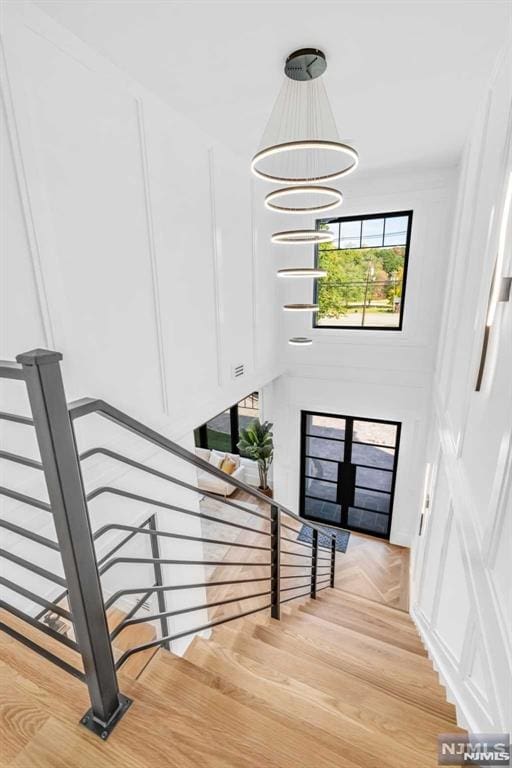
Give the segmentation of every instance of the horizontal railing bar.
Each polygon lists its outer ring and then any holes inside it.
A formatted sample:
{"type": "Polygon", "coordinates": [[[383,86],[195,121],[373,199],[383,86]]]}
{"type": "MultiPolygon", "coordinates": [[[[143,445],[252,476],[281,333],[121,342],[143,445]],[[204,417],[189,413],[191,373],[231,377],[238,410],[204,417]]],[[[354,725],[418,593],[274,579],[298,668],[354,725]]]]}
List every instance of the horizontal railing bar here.
{"type": "Polygon", "coordinates": [[[318,560],[321,560],[330,562],[330,558],[318,556],[318,560]]]}
{"type": "Polygon", "coordinates": [[[283,592],[286,592],[302,588],[308,583],[310,583],[311,580],[309,576],[306,582],[307,583],[297,585],[295,586],[283,588],[279,591],[283,592]]]}
{"type": "Polygon", "coordinates": [[[0,556],[33,572],[40,576],[61,586],[67,586],[65,579],[22,558],[14,554],[3,549],[0,549],[0,556]]]}
{"type": "MultiPolygon", "coordinates": [[[[209,464],[191,452],[157,432],[100,399],[83,398],[72,403],[68,406],[69,414],[72,420],[94,412],[120,425],[193,465],[226,482],[227,478],[225,473],[209,464]]],[[[244,491],[267,506],[275,503],[261,492],[229,475],[229,484],[244,491]]],[[[279,504],[280,511],[303,524],[302,518],[279,504]]],[[[308,523],[312,528],[322,530],[318,526],[308,523]]],[[[248,512],[254,512],[246,508],[242,508],[248,512]]],[[[202,495],[210,495],[203,492],[202,495]]]]}
{"type": "MultiPolygon", "coordinates": [[[[219,502],[218,494],[200,489],[193,485],[173,476],[125,456],[117,452],[102,447],[98,447],[87,450],[78,457],[83,460],[97,454],[101,454],[119,461],[140,470],[192,491],[202,496],[206,496],[219,502]]],[[[269,521],[269,516],[262,514],[230,500],[223,498],[222,503],[250,514],[269,521]]],[[[91,501],[99,493],[94,491],[86,497],[91,501]]],[[[224,473],[220,473],[224,475],[224,481],[229,482],[226,478],[231,477],[224,473]]],[[[212,470],[212,465],[208,465],[212,470]]]]}
{"type": "Polygon", "coordinates": [[[330,587],[330,583],[329,583],[317,588],[317,592],[318,592],[330,587]]]}
{"type": "Polygon", "coordinates": [[[144,529],[121,524],[114,523],[105,525],[99,532],[101,536],[107,530],[116,530],[137,531],[142,534],[151,536],[173,538],[182,540],[199,541],[206,543],[226,545],[227,546],[245,548],[264,551],[269,551],[270,547],[234,542],[228,542],[219,540],[173,533],[165,531],[144,529]]]}
{"type": "Polygon", "coordinates": [[[153,593],[169,591],[174,591],[186,589],[204,588],[237,584],[258,582],[265,581],[269,581],[271,577],[256,578],[218,581],[214,582],[204,582],[187,584],[155,586],[151,587],[146,586],[139,588],[132,588],[119,590],[105,602],[105,609],[107,610],[121,597],[125,595],[134,594],[150,591],[153,593]]]}
{"type": "Polygon", "coordinates": [[[52,511],[49,504],[40,500],[14,490],[1,486],[0,487],[0,494],[37,508],[51,513],[52,511]]]}
{"type": "Polygon", "coordinates": [[[285,541],[305,547],[307,547],[311,548],[312,544],[308,542],[302,542],[298,540],[294,540],[290,538],[283,536],[281,536],[281,541],[285,541]]]}
{"type": "Polygon", "coordinates": [[[41,545],[54,550],[59,551],[59,547],[58,543],[54,541],[28,530],[8,521],[0,520],[0,528],[4,528],[16,534],[29,539],[41,545]]]}
{"type": "Polygon", "coordinates": [[[65,671],[77,678],[83,682],[85,681],[85,675],[79,670],[61,659],[60,658],[17,631],[5,623],[0,621],[0,629],[32,650],[36,652],[47,660],[52,662],[65,671]]]}
{"type": "Polygon", "coordinates": [[[22,366],[12,361],[0,361],[0,378],[24,380],[24,372],[22,366]]]}
{"type": "Polygon", "coordinates": [[[36,616],[36,620],[48,610],[50,610],[71,621],[72,619],[71,613],[57,604],[46,599],[17,584],[2,576],[0,576],[0,583],[7,587],[7,588],[40,605],[44,606],[45,610],[40,615],[36,616]]]}
{"type": "Polygon", "coordinates": [[[29,425],[33,426],[34,423],[32,418],[13,413],[0,411],[0,420],[10,421],[23,424],[25,425],[29,425]]]}
{"type": "MultiPolygon", "coordinates": [[[[132,625],[157,620],[161,618],[180,615],[187,613],[225,605],[235,602],[271,595],[271,590],[232,598],[224,600],[198,605],[176,610],[164,612],[147,616],[143,616],[127,620],[123,619],[119,626],[122,628],[132,625]]],[[[110,638],[114,639],[113,634],[110,638]]],[[[122,630],[120,629],[116,636],[122,630]]]]}
{"type": "Polygon", "coordinates": [[[11,605],[2,599],[0,599],[0,608],[4,609],[21,620],[66,646],[79,653],[78,643],[64,635],[57,632],[47,625],[38,621],[27,614],[11,605]]]}
{"type": "Polygon", "coordinates": [[[106,492],[118,495],[155,506],[173,511],[177,511],[184,514],[198,518],[208,520],[233,527],[270,537],[270,533],[247,526],[210,515],[192,511],[185,508],[160,501],[155,499],[119,489],[111,487],[102,487],[88,494],[88,501],[100,494],[106,492]]]}
{"type": "Polygon", "coordinates": [[[298,563],[292,563],[294,564],[286,563],[282,563],[281,561],[281,567],[298,568],[305,568],[309,567],[308,564],[298,563]]]}
{"type": "Polygon", "coordinates": [[[42,471],[43,467],[42,463],[38,461],[25,456],[13,453],[6,451],[0,450],[0,459],[4,459],[12,462],[21,464],[27,466],[31,468],[37,469],[42,471]]]}
{"type": "Polygon", "coordinates": [[[294,595],[290,597],[280,600],[280,604],[285,603],[294,599],[297,599],[303,597],[310,596],[310,590],[306,592],[299,595],[294,595]]]}
{"type": "MultiPolygon", "coordinates": [[[[109,557],[110,557],[127,543],[139,533],[139,530],[149,524],[151,520],[151,516],[142,523],[136,527],[136,530],[132,531],[104,555],[98,560],[97,565],[100,566],[107,561],[109,557]]],[[[100,528],[93,536],[93,540],[97,540],[102,535],[102,531],[100,528]]]]}
{"type": "Polygon", "coordinates": [[[241,613],[231,617],[225,617],[219,620],[176,634],[166,636],[154,641],[137,646],[126,651],[116,663],[116,669],[118,670],[130,656],[136,653],[182,638],[191,634],[194,634],[230,621],[239,619],[252,614],[266,610],[272,606],[269,602],[267,605],[241,613]]]}
{"type": "Polygon", "coordinates": [[[311,571],[310,569],[308,573],[300,574],[285,575],[281,575],[280,578],[281,581],[285,579],[297,579],[306,578],[311,579],[311,571]]]}
{"type": "MultiPolygon", "coordinates": [[[[295,533],[300,533],[300,530],[292,527],[282,522],[281,523],[281,527],[291,531],[295,533]]],[[[309,523],[304,523],[305,526],[306,524],[309,528],[309,523]]]]}
{"type": "MultiPolygon", "coordinates": [[[[102,572],[101,566],[109,557],[121,548],[133,538],[138,533],[140,528],[148,524],[151,518],[150,516],[149,518],[131,532],[97,561],[97,567],[98,565],[100,576],[102,572]]],[[[99,539],[106,531],[104,529],[100,529],[93,534],[93,540],[99,539]]],[[[66,597],[68,593],[67,587],[56,599],[59,601],[66,597]]],[[[37,618],[41,615],[40,613],[37,618]]]]}
{"type": "Polygon", "coordinates": [[[301,557],[309,559],[311,559],[311,554],[312,553],[308,554],[289,552],[285,550],[281,550],[281,555],[289,555],[295,557],[301,557]]]}
{"type": "MultiPolygon", "coordinates": [[[[109,634],[110,639],[112,642],[122,630],[125,625],[126,621],[130,619],[139,611],[142,606],[149,598],[152,594],[152,591],[147,591],[149,592],[144,593],[135,604],[129,611],[113,629],[109,634]]],[[[144,621],[149,621],[149,617],[144,617],[144,621]]]]}
{"type": "Polygon", "coordinates": [[[321,581],[316,582],[320,585],[325,584],[330,584],[330,579],[325,579],[321,581]]]}
{"type": "MultiPolygon", "coordinates": [[[[215,566],[246,566],[251,563],[245,561],[239,562],[219,560],[218,561],[196,560],[181,560],[161,558],[125,557],[117,557],[107,563],[105,569],[100,571],[102,575],[111,567],[117,564],[123,563],[128,564],[149,564],[172,565],[192,565],[215,566]]],[[[260,563],[262,564],[254,563],[256,567],[270,567],[270,564],[260,563]]]]}

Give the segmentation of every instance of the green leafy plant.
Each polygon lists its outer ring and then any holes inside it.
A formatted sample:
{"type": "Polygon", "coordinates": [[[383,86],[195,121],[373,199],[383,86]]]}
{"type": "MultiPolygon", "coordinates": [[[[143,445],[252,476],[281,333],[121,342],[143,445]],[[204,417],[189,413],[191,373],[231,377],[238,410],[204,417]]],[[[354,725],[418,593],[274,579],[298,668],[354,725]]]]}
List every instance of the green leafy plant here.
{"type": "Polygon", "coordinates": [[[273,458],[274,449],[272,428],[273,424],[267,421],[261,423],[259,419],[255,419],[247,427],[240,430],[240,439],[237,445],[240,453],[258,462],[259,480],[261,490],[268,490],[268,474],[273,458]]]}

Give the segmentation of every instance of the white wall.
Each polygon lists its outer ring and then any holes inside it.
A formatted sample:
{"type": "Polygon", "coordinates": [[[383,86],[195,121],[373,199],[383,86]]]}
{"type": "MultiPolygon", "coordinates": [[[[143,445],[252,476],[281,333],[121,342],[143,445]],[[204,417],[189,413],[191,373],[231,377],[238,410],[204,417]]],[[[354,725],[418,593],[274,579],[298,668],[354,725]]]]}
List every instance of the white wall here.
{"type": "MultiPolygon", "coordinates": [[[[270,380],[278,371],[275,328],[279,319],[267,226],[246,165],[195,124],[128,77],[31,4],[22,2],[4,5],[2,24],[1,119],[2,205],[0,358],[9,359],[36,346],[62,351],[64,383],[69,401],[82,396],[100,397],[191,448],[192,429],[270,380]],[[244,363],[245,375],[234,381],[232,367],[244,363]]],[[[194,482],[188,468],[101,420],[88,417],[77,425],[80,448],[103,444],[194,482]]],[[[196,496],[127,470],[124,465],[97,457],[86,462],[84,472],[87,489],[111,483],[197,510],[196,496]]],[[[150,512],[146,507],[104,495],[89,503],[93,528],[113,520],[136,524],[150,512]]],[[[47,498],[43,478],[34,471],[1,461],[1,484],[43,499],[47,498]]],[[[54,539],[55,531],[45,514],[1,496],[2,515],[54,539]]],[[[29,427],[1,422],[2,442],[8,450],[38,458],[38,450],[29,427]]],[[[60,558],[9,535],[5,545],[60,573],[60,558]]],[[[2,410],[30,413],[22,383],[2,382],[2,410]]],[[[159,512],[161,526],[200,536],[199,520],[159,512]]],[[[130,568],[116,567],[105,581],[105,593],[141,582],[130,568]]],[[[58,590],[19,568],[8,567],[20,582],[52,599],[58,590]]],[[[165,539],[161,549],[172,556],[185,550],[200,560],[197,543],[180,544],[165,539]]],[[[201,594],[177,593],[168,599],[169,607],[205,601],[201,594]]],[[[174,623],[177,631],[202,621],[202,616],[186,615],[174,623]]],[[[170,574],[173,582],[190,577],[190,568],[170,574]]],[[[9,595],[24,610],[36,610],[34,605],[9,595]]]]}
{"type": "Polygon", "coordinates": [[[497,277],[512,274],[512,227],[510,201],[512,194],[512,55],[510,50],[501,59],[476,118],[461,169],[447,300],[444,308],[441,343],[436,368],[432,415],[427,454],[426,491],[430,498],[424,509],[423,534],[416,539],[413,551],[412,612],[428,648],[457,707],[460,723],[475,732],[511,731],[512,725],[511,550],[512,534],[512,303],[498,303],[481,391],[475,389],[493,269],[498,253],[503,253],[503,263],[497,277]]]}
{"type": "Polygon", "coordinates": [[[274,338],[275,284],[269,271],[269,249],[259,201],[253,206],[251,179],[245,164],[191,122],[123,74],[29,3],[10,3],[4,9],[2,41],[6,62],[3,74],[2,190],[3,194],[2,331],[0,356],[7,359],[36,346],[59,349],[64,355],[63,367],[68,397],[100,396],[179,437],[271,378],[277,372],[274,338]],[[246,375],[235,382],[232,378],[232,366],[245,363],[246,375]]]}
{"type": "MultiPolygon", "coordinates": [[[[286,374],[264,389],[271,413],[266,414],[276,422],[276,496],[296,510],[298,504],[300,459],[300,410],[306,410],[400,421],[402,428],[391,536],[391,542],[408,546],[413,539],[423,479],[422,470],[429,419],[433,369],[439,333],[443,296],[447,279],[455,169],[366,176],[362,173],[348,177],[343,185],[345,199],[339,215],[378,213],[413,209],[413,220],[403,325],[403,331],[368,331],[311,328],[311,316],[285,314],[281,342],[287,365],[286,374]],[[313,345],[304,349],[287,345],[288,337],[305,334],[313,339],[313,345]]],[[[313,248],[306,246],[289,252],[277,244],[274,248],[278,266],[313,265],[313,248]]],[[[310,281],[300,280],[292,285],[282,284],[279,303],[290,301],[313,301],[310,281]]]]}

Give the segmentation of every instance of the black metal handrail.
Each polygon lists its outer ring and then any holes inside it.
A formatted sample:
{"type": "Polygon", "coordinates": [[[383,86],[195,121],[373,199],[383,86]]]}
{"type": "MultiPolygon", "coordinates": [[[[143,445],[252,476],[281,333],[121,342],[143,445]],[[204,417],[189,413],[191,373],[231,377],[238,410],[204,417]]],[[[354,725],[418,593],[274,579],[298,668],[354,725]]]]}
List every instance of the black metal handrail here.
{"type": "Polygon", "coordinates": [[[87,398],[66,405],[60,369],[60,354],[38,349],[17,357],[21,365],[0,363],[0,376],[25,381],[33,418],[0,411],[0,419],[34,427],[42,461],[5,450],[0,451],[0,458],[44,473],[50,499],[48,503],[9,488],[0,488],[0,494],[52,514],[58,541],[54,541],[14,523],[0,520],[0,527],[61,554],[64,578],[5,549],[0,551],[0,556],[63,588],[56,600],[49,600],[9,579],[0,578],[0,584],[44,608],[35,618],[0,599],[0,607],[81,654],[85,674],[1,621],[0,628],[87,683],[93,708],[81,721],[105,739],[130,702],[119,693],[116,673],[131,656],[157,646],[170,649],[170,642],[270,608],[272,619],[279,619],[281,604],[308,596],[315,598],[318,591],[334,584],[336,535],[302,518],[256,489],[221,471],[186,449],[104,401],[87,398]],[[258,510],[203,489],[188,481],[101,445],[78,452],[73,426],[77,418],[96,413],[188,464],[242,491],[258,504],[258,510]],[[230,510],[250,515],[254,521],[247,524],[107,484],[85,493],[80,464],[95,455],[102,455],[141,472],[220,503],[230,510]],[[137,525],[120,522],[107,522],[92,532],[86,505],[106,493],[155,508],[152,514],[137,525]],[[182,514],[258,536],[231,540],[170,530],[158,524],[164,514],[176,516],[182,514]],[[160,554],[160,543],[165,539],[233,547],[241,554],[233,560],[216,557],[190,557],[160,554]],[[160,634],[152,640],[126,649],[116,661],[111,643],[131,625],[160,622],[160,634]],[[167,621],[175,617],[237,604],[237,612],[173,633],[167,621]],[[117,589],[105,600],[101,591],[101,579],[116,566],[127,566],[135,584],[117,589]],[[190,566],[220,569],[205,579],[203,574],[184,583],[169,583],[163,577],[163,567],[190,566]],[[165,595],[202,588],[211,599],[169,611],[165,595]],[[39,621],[49,609],[74,624],[75,641],[39,621]],[[126,555],[120,550],[137,535],[150,543],[151,555],[126,555]],[[113,628],[107,626],[107,613],[124,597],[132,604],[113,628]],[[107,533],[124,534],[99,559],[94,548],[107,533]],[[312,529],[312,542],[299,541],[292,520],[312,529]],[[153,569],[153,583],[141,583],[137,566],[153,569]],[[153,597],[159,609],[142,615],[142,607],[153,597]],[[249,584],[261,585],[249,594],[232,594],[249,584]],[[259,605],[240,611],[239,602],[257,600],[259,605]],[[246,566],[268,570],[249,576],[245,575],[246,566]],[[319,544],[320,533],[331,537],[329,548],[319,544]],[[256,553],[256,561],[244,553],[256,553]],[[70,610],[60,604],[66,598],[70,610]],[[217,596],[209,590],[222,589],[217,596]]]}
{"type": "MultiPolygon", "coordinates": [[[[264,493],[223,472],[173,441],[144,424],[140,422],[100,399],[83,398],[71,403],[68,408],[70,417],[73,421],[85,415],[92,413],[97,413],[107,419],[112,421],[183,460],[187,463],[214,476],[247,493],[254,498],[267,505],[274,503],[264,493]]],[[[279,503],[279,510],[302,524],[306,524],[302,518],[279,503]]],[[[308,521],[307,525],[325,535],[325,529],[308,521]]],[[[250,509],[241,507],[247,512],[251,512],[250,509]]],[[[90,449],[99,451],[104,449],[90,449]]],[[[140,465],[146,469],[145,465],[140,465]]]]}

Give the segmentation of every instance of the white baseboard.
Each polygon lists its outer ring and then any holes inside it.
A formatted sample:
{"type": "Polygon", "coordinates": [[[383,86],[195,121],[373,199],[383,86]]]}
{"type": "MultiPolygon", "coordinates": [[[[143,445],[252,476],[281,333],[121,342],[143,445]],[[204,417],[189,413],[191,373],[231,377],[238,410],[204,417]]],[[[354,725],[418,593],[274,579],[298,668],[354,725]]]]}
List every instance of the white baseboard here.
{"type": "Polygon", "coordinates": [[[410,614],[414,622],[434,668],[438,674],[441,685],[445,688],[447,700],[455,706],[458,726],[467,730],[472,733],[478,733],[493,732],[493,727],[486,718],[486,714],[482,709],[481,703],[474,696],[445,652],[441,643],[432,631],[418,606],[413,605],[410,610],[410,614]]]}

